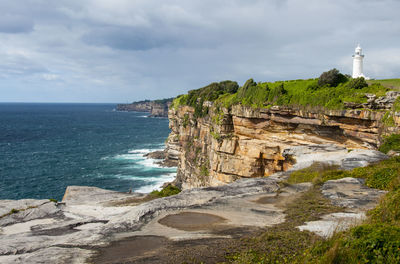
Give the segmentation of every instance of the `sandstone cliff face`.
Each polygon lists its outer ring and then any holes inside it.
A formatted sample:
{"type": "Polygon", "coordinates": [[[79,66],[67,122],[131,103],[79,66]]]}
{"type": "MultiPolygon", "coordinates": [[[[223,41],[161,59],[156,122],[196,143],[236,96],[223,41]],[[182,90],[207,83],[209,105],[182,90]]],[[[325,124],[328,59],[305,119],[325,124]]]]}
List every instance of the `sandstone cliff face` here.
{"type": "Polygon", "coordinates": [[[295,161],[285,150],[293,146],[297,146],[317,144],[332,144],[348,148],[363,148],[374,149],[379,145],[382,134],[399,131],[400,119],[394,114],[395,127],[386,128],[381,120],[387,111],[355,110],[311,110],[307,111],[275,106],[268,109],[256,109],[240,105],[233,106],[232,109],[220,109],[208,101],[204,104],[209,107],[209,114],[202,118],[194,118],[194,108],[187,106],[182,106],[176,109],[170,109],[169,114],[171,133],[167,142],[167,149],[180,157],[176,182],[184,189],[196,187],[215,186],[234,181],[240,178],[245,178],[267,176],[275,172],[288,170],[295,161]]]}
{"type": "Polygon", "coordinates": [[[171,104],[171,102],[166,103],[162,104],[153,102],[151,105],[150,116],[153,117],[168,117],[168,111],[169,107],[171,104]]]}

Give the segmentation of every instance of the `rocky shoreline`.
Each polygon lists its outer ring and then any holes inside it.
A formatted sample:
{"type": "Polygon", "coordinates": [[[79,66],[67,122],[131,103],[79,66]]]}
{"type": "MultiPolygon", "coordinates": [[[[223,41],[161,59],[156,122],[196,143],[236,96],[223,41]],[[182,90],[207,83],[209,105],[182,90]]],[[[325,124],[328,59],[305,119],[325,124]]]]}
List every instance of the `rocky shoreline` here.
{"type": "MultiPolygon", "coordinates": [[[[67,188],[62,202],[57,203],[47,200],[4,200],[0,202],[0,263],[119,263],[123,262],[136,263],[173,263],[185,261],[185,252],[193,250],[202,251],[204,243],[219,245],[225,241],[232,241],[266,226],[273,226],[287,221],[283,212],[287,202],[311,188],[311,184],[280,185],[281,181],[287,178],[289,171],[261,178],[241,179],[232,183],[216,187],[198,188],[186,190],[177,195],[148,201],[145,194],[115,192],[92,187],[71,186],[67,188]]],[[[332,229],[345,228],[351,223],[362,220],[367,210],[375,206],[383,192],[365,187],[362,180],[347,178],[345,179],[326,182],[321,188],[321,193],[333,203],[344,209],[339,213],[325,216],[319,221],[308,223],[298,228],[312,231],[322,236],[329,236],[332,229]]],[[[311,145],[287,149],[297,161],[291,170],[301,169],[316,161],[334,164],[344,169],[348,169],[373,163],[388,158],[383,154],[375,150],[357,149],[349,152],[346,148],[329,145],[311,145]]]]}

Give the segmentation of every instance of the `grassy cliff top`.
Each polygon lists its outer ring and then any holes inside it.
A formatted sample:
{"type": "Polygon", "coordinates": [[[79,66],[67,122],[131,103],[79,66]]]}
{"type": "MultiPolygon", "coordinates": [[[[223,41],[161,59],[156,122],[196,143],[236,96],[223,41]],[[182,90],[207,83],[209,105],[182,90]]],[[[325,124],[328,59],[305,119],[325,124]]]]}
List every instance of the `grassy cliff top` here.
{"type": "Polygon", "coordinates": [[[379,84],[392,90],[399,91],[400,91],[400,79],[385,79],[381,80],[368,80],[367,82],[369,85],[374,84],[379,84]]]}
{"type": "Polygon", "coordinates": [[[394,90],[400,91],[400,79],[380,80],[372,80],[367,82],[362,78],[353,79],[341,74],[335,69],[324,73],[319,78],[303,80],[296,80],[269,82],[260,82],[256,83],[253,79],[248,80],[241,88],[236,82],[226,81],[219,83],[213,83],[205,87],[191,91],[187,94],[179,96],[174,100],[173,106],[188,105],[196,108],[197,113],[201,116],[203,110],[202,107],[204,101],[211,101],[219,103],[223,106],[228,108],[235,104],[241,104],[257,108],[268,107],[275,105],[280,105],[302,107],[321,107],[327,109],[344,109],[344,102],[367,103],[366,93],[374,94],[378,96],[384,96],[387,91],[394,90]]]}

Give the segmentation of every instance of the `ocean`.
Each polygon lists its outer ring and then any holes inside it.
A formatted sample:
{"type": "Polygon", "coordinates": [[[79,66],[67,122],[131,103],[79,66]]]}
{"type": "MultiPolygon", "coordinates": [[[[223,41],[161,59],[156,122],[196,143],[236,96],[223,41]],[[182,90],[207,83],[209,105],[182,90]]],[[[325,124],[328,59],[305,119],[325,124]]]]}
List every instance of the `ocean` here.
{"type": "Polygon", "coordinates": [[[110,190],[125,192],[131,190],[146,193],[161,187],[164,182],[171,181],[176,177],[176,168],[164,168],[157,165],[155,160],[146,159],[143,155],[152,151],[163,149],[165,141],[169,133],[168,120],[164,118],[148,118],[148,113],[113,111],[115,104],[41,104],[19,103],[0,103],[0,199],[24,199],[28,198],[41,199],[61,199],[68,185],[94,186],[110,190]]]}

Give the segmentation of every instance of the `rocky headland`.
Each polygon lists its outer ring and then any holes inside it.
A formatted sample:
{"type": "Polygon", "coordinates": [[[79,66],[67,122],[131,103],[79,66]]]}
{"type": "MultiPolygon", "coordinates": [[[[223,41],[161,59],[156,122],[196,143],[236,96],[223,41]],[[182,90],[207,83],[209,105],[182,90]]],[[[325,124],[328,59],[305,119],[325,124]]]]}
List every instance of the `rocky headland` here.
{"type": "Polygon", "coordinates": [[[117,111],[129,111],[142,112],[146,112],[150,113],[149,117],[168,117],[168,110],[170,105],[171,105],[173,98],[168,98],[170,99],[156,100],[148,100],[135,102],[128,104],[118,104],[116,108],[117,111]]]}

